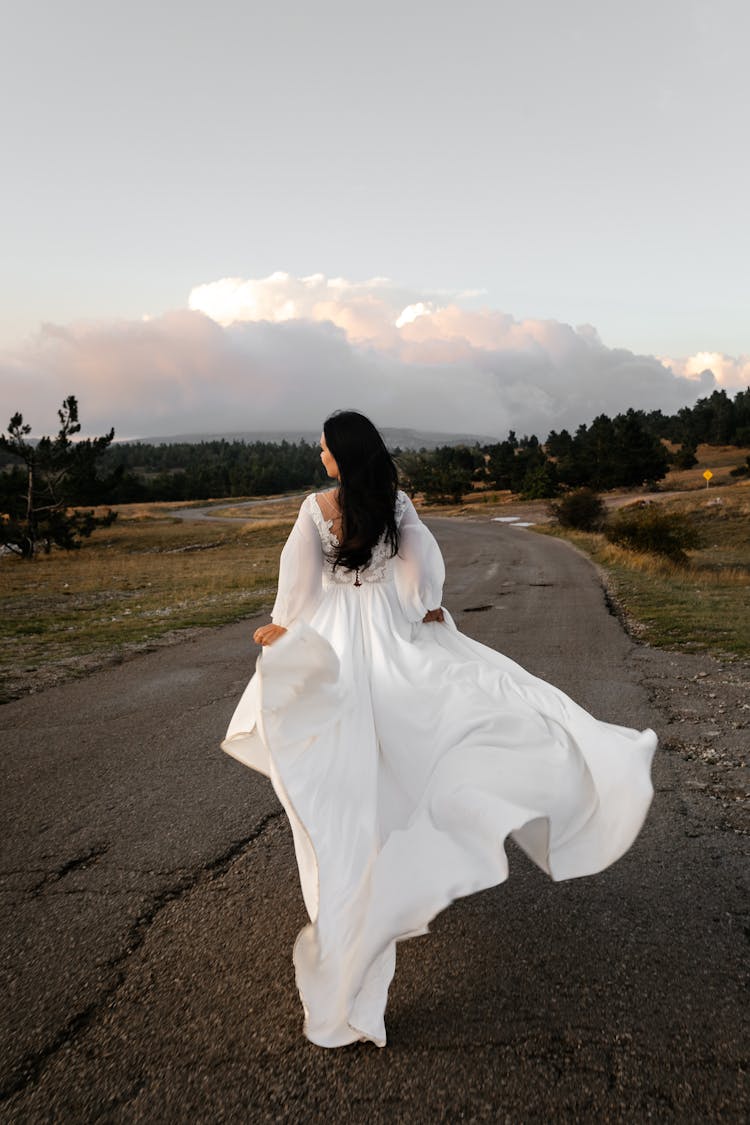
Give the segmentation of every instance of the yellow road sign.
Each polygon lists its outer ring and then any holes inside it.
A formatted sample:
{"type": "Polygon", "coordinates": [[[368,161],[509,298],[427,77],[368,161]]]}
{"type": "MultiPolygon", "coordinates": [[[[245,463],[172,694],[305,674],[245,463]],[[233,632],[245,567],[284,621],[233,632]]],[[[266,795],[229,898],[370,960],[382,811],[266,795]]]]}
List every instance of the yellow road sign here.
{"type": "Polygon", "coordinates": [[[703,474],[703,478],[707,481],[709,481],[713,476],[712,470],[706,469],[703,474]]]}

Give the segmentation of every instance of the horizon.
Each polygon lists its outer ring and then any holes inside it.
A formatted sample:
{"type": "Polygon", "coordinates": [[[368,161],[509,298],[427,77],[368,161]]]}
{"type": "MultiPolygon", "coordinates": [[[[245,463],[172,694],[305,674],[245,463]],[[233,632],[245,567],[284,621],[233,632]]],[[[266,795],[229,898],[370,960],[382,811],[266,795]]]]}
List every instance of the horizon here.
{"type": "MultiPolygon", "coordinates": [[[[290,427],[285,429],[250,430],[246,431],[226,430],[130,436],[118,437],[116,431],[111,444],[196,444],[215,441],[238,442],[248,444],[267,442],[271,444],[278,442],[318,444],[318,428],[290,427]]],[[[426,446],[471,444],[476,445],[496,444],[505,440],[512,432],[520,441],[535,437],[544,446],[552,432],[559,433],[569,427],[548,430],[544,437],[533,431],[521,432],[512,427],[504,434],[458,433],[454,430],[421,430],[417,428],[390,425],[386,422],[377,427],[387,441],[393,441],[395,435],[401,435],[401,440],[409,435],[421,441],[426,446]]],[[[632,409],[637,413],[650,413],[632,405],[609,416],[604,412],[581,420],[569,429],[574,431],[580,426],[589,427],[602,414],[608,417],[618,417],[632,409]]],[[[702,398],[709,399],[715,391],[723,392],[731,402],[737,395],[750,392],[750,384],[729,392],[720,386],[702,398]]],[[[72,441],[92,439],[100,435],[83,429],[72,437],[72,441]]],[[[30,433],[25,440],[37,443],[43,436],[54,437],[53,432],[45,435],[30,433]]],[[[665,413],[665,418],[678,416],[665,413]]]]}

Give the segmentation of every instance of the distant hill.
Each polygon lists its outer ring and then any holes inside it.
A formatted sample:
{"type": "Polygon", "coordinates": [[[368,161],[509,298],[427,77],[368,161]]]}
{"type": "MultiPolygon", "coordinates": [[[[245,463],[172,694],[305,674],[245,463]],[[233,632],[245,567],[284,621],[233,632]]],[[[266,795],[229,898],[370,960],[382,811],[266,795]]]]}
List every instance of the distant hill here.
{"type": "MultiPolygon", "coordinates": [[[[264,442],[280,443],[284,441],[295,443],[303,440],[311,444],[318,444],[321,430],[290,429],[286,431],[246,431],[210,433],[193,433],[146,437],[123,440],[120,444],[134,444],[138,442],[153,445],[185,443],[192,444],[214,441],[239,441],[247,443],[264,442]]],[[[426,448],[430,449],[444,445],[457,445],[490,444],[498,441],[497,437],[473,434],[448,433],[384,427],[380,430],[389,448],[416,449],[426,448]]]]}

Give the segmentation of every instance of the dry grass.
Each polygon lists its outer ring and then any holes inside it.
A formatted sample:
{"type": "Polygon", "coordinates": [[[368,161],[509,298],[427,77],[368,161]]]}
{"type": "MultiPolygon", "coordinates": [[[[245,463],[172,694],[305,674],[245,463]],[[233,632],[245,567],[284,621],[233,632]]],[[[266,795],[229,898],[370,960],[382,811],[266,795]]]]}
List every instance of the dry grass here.
{"type": "Polygon", "coordinates": [[[0,699],[52,683],[168,639],[179,638],[185,631],[227,623],[270,607],[274,596],[280,550],[288,533],[292,517],[275,510],[273,520],[232,524],[182,522],[166,513],[176,505],[120,505],[117,523],[96,533],[76,552],[55,551],[30,562],[7,556],[0,559],[2,630],[0,637],[0,699]]]}
{"type": "Polygon", "coordinates": [[[605,570],[611,591],[622,608],[632,631],[651,644],[679,650],[706,651],[725,656],[750,657],[750,482],[699,491],[660,501],[662,508],[689,514],[701,531],[704,546],[690,553],[690,563],[685,568],[650,554],[629,551],[606,542],[603,535],[566,532],[555,526],[538,530],[562,536],[577,544],[605,570]]]}
{"type": "MultiPolygon", "coordinates": [[[[742,449],[735,446],[721,446],[699,445],[696,452],[698,463],[695,467],[689,470],[672,469],[660,484],[660,489],[664,491],[701,489],[711,491],[716,487],[732,483],[737,479],[731,477],[730,470],[744,464],[750,449],[742,449]],[[714,475],[708,490],[702,475],[708,468],[714,475]]],[[[671,443],[666,443],[669,449],[675,450],[680,447],[671,443]]]]}
{"type": "Polygon", "coordinates": [[[270,500],[266,503],[253,503],[252,508],[239,504],[223,505],[212,508],[208,514],[222,518],[239,519],[251,522],[264,521],[293,520],[296,516],[301,502],[305,494],[301,493],[292,497],[277,501],[270,500]]]}
{"type": "Polygon", "coordinates": [[[459,503],[425,503],[420,493],[414,499],[415,507],[423,514],[429,516],[458,516],[466,518],[486,519],[506,508],[508,504],[520,503],[518,495],[506,490],[485,489],[473,491],[464,495],[459,503]]]}

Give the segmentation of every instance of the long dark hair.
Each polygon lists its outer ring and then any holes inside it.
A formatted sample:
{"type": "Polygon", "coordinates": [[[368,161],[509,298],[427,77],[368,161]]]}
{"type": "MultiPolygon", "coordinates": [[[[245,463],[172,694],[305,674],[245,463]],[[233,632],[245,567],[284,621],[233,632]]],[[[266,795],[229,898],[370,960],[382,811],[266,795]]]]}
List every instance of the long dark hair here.
{"type": "Polygon", "coordinates": [[[392,556],[398,552],[399,534],[395,518],[395,505],[398,486],[398,476],[395,464],[379,432],[370,420],[359,412],[346,410],[334,413],[324,423],[323,430],[327,447],[337,463],[339,471],[338,499],[342,520],[341,540],[336,552],[335,565],[350,570],[364,569],[370,561],[373,548],[384,534],[392,556]]]}

